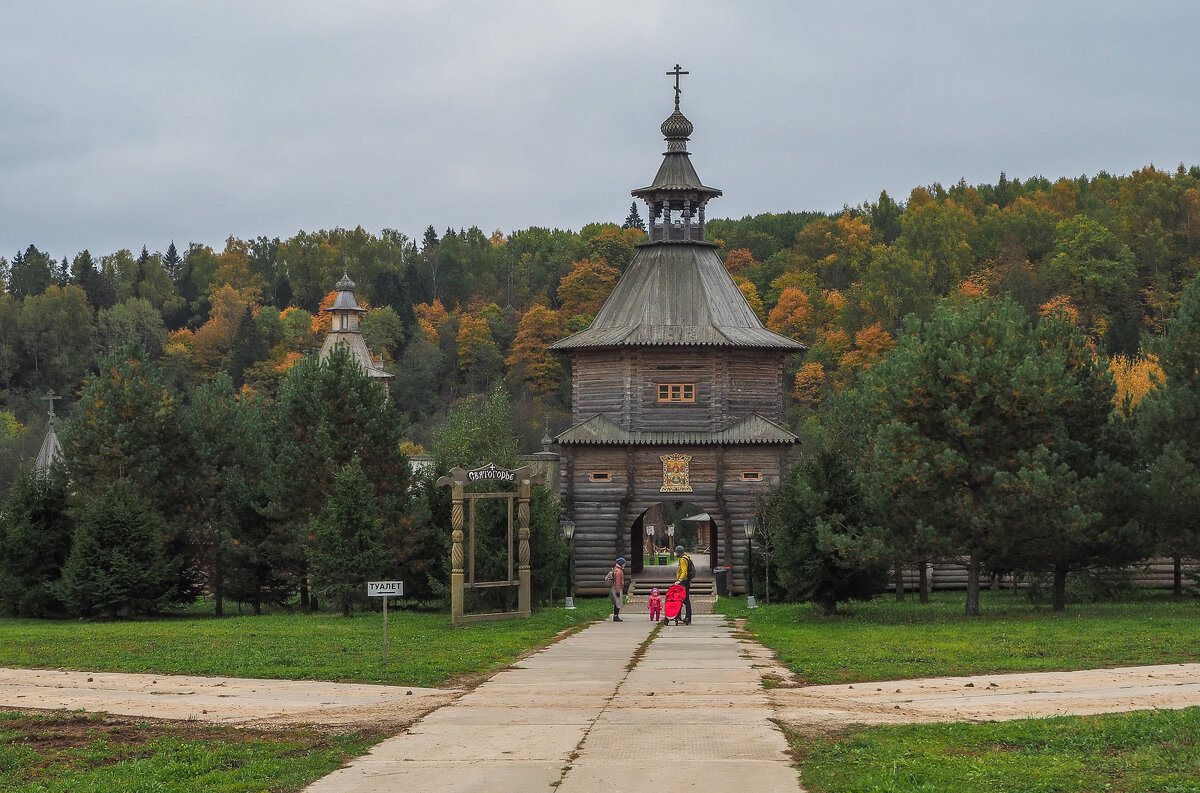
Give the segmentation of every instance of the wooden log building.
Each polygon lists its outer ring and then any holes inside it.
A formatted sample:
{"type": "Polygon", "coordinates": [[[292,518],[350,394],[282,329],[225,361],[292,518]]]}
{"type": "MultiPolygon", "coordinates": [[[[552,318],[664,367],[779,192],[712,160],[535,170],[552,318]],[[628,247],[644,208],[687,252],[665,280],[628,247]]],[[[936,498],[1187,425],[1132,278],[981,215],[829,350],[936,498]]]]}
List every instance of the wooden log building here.
{"type": "Polygon", "coordinates": [[[742,590],[746,542],[743,524],[750,519],[757,495],[780,480],[797,437],[783,427],[783,360],[805,346],[765,329],[726,270],[714,244],[705,240],[705,205],[722,191],[700,183],[686,146],[694,127],[680,111],[677,68],[675,110],[661,126],[668,148],[652,184],[631,192],[648,206],[648,237],[589,328],[553,344],[551,348],[569,357],[572,375],[572,426],[556,438],[561,448],[560,491],[564,517],[575,521],[575,591],[583,595],[607,592],[603,579],[617,557],[624,556],[638,572],[644,539],[642,516],[651,506],[670,501],[693,503],[712,516],[708,563],[732,566],[734,590],[742,590]]]}

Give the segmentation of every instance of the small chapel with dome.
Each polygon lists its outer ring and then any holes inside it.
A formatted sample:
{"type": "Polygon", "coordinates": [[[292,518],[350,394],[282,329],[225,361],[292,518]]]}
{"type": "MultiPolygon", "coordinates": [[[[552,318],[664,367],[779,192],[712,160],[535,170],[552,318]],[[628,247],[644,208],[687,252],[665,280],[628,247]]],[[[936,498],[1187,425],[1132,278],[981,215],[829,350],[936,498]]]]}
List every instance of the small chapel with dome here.
{"type": "Polygon", "coordinates": [[[354,295],[355,284],[344,271],[343,277],[335,284],[336,295],[333,305],[324,311],[330,316],[331,325],[319,355],[323,361],[338,344],[345,344],[352,357],[368,375],[388,388],[394,376],[384,370],[382,360],[373,358],[359,328],[360,317],[367,311],[358,305],[354,295]]]}

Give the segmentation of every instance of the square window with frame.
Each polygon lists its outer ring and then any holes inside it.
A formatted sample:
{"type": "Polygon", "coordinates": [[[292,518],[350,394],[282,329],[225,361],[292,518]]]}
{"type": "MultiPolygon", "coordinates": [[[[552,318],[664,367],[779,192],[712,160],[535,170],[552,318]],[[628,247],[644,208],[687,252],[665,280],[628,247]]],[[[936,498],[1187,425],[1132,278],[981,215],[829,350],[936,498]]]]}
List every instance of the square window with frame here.
{"type": "Polygon", "coordinates": [[[695,403],[695,383],[660,383],[658,386],[658,401],[669,403],[695,403]]]}

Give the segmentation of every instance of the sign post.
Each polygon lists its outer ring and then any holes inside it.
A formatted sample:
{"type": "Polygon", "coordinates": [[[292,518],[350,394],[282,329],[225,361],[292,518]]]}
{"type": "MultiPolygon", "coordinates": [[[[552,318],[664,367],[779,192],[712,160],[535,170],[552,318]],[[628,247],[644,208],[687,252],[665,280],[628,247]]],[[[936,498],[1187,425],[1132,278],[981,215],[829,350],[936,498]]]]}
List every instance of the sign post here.
{"type": "Polygon", "coordinates": [[[403,597],[404,593],[402,581],[367,582],[367,597],[383,597],[383,662],[387,663],[388,599],[392,597],[403,597]]]}

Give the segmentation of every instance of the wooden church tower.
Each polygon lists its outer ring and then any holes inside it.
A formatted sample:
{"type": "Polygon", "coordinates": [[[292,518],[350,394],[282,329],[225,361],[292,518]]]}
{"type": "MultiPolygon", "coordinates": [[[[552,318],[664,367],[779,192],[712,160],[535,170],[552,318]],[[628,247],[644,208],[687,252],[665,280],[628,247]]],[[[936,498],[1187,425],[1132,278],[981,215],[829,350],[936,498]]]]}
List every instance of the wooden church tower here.
{"type": "Polygon", "coordinates": [[[732,565],[737,588],[741,589],[746,541],[743,527],[765,485],[778,483],[797,437],[782,427],[784,358],[804,349],[803,345],[765,329],[726,270],[713,243],[705,240],[705,206],[722,191],[701,184],[686,148],[694,127],[679,109],[679,66],[675,69],[675,110],[660,127],[668,147],[652,184],[631,192],[648,206],[649,240],[643,245],[588,329],[556,342],[550,349],[569,355],[572,372],[572,426],[557,437],[561,449],[560,488],[564,517],[575,522],[576,591],[582,594],[606,593],[602,578],[619,555],[631,560],[640,569],[643,512],[661,502],[680,501],[696,505],[712,517],[712,536],[706,538],[710,564],[732,565]]]}

